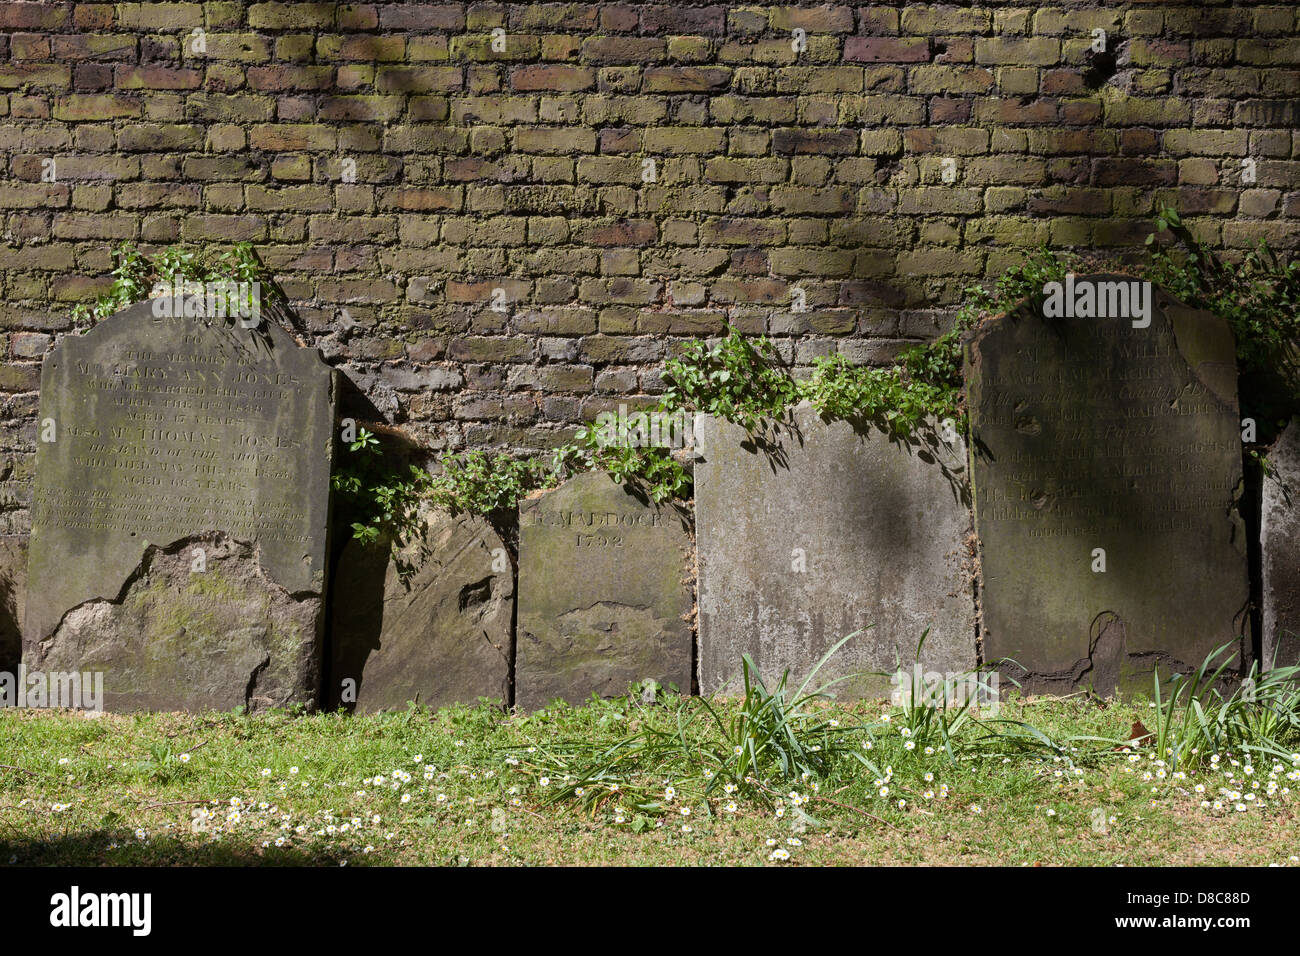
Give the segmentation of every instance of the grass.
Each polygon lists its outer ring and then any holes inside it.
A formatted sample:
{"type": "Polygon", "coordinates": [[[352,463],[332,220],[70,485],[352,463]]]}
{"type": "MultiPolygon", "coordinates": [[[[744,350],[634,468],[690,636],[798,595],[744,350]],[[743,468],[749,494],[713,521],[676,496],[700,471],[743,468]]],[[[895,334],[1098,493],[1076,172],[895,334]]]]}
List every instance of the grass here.
{"type": "Polygon", "coordinates": [[[86,715],[68,712],[0,710],[0,865],[546,865],[694,865],[981,864],[1030,865],[1295,864],[1300,850],[1300,759],[1225,754],[1174,770],[1153,746],[1122,746],[1135,722],[1160,725],[1154,702],[1010,697],[994,721],[967,710],[920,746],[910,728],[935,717],[883,702],[837,703],[754,683],[746,700],[682,698],[649,685],[622,699],[552,707],[535,715],[507,715],[489,704],[361,717],[332,714],[86,715]]]}

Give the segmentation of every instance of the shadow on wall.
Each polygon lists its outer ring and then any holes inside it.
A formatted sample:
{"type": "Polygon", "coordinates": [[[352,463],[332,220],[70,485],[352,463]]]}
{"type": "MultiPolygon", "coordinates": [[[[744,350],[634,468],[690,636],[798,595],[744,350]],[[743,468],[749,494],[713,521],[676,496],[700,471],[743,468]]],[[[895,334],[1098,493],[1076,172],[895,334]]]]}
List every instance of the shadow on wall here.
{"type": "MultiPolygon", "coordinates": [[[[958,468],[948,466],[953,457],[949,446],[934,427],[924,423],[907,434],[894,434],[881,417],[859,417],[846,422],[861,439],[868,440],[875,433],[885,437],[888,442],[924,463],[939,469],[950,488],[955,502],[970,508],[972,498],[967,470],[964,464],[958,468]]],[[[766,431],[749,434],[739,446],[747,452],[763,455],[772,473],[789,469],[789,448],[804,446],[805,438],[792,409],[788,409],[783,417],[770,422],[766,431]]],[[[959,437],[953,424],[952,440],[957,441],[959,437]]],[[[822,421],[830,423],[831,418],[820,416],[822,421]]]]}
{"type": "MultiPolygon", "coordinates": [[[[340,574],[343,554],[352,540],[351,526],[356,517],[339,492],[334,491],[331,521],[334,532],[331,537],[328,563],[330,578],[324,639],[321,704],[324,709],[333,710],[341,706],[350,712],[353,706],[343,699],[343,679],[355,680],[354,692],[359,689],[366,659],[378,648],[383,619],[385,583],[389,551],[386,541],[367,548],[354,548],[344,574],[340,574]],[[341,619],[347,625],[335,629],[341,619]],[[340,608],[346,608],[346,614],[340,614],[340,608]]],[[[383,444],[381,467],[400,468],[416,450],[402,433],[383,424],[385,417],[356,383],[344,372],[339,375],[339,420],[349,419],[373,432],[382,431],[387,440],[383,444]]],[[[336,455],[336,466],[344,466],[356,453],[340,440],[336,455]]]]}

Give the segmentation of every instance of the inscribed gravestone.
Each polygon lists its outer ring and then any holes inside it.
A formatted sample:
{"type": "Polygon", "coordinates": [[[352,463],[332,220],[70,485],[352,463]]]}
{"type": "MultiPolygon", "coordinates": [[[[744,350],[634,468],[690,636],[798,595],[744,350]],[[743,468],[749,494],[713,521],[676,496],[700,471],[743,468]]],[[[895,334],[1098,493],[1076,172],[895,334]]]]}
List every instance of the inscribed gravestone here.
{"type": "Polygon", "coordinates": [[[1149,692],[1151,670],[1193,669],[1219,645],[1239,642],[1249,593],[1244,527],[1233,506],[1243,480],[1234,345],[1227,323],[1209,313],[1192,309],[1132,277],[1102,275],[1069,279],[1053,288],[1041,308],[1028,303],[976,326],[966,344],[976,530],[979,538],[984,659],[991,662],[1011,657],[1024,669],[1006,667],[1033,692],[1089,685],[1102,694],[1122,688],[1149,692]]]}
{"type": "Polygon", "coordinates": [[[66,335],[44,361],[29,565],[29,595],[24,632],[24,660],[29,670],[103,671],[106,709],[222,709],[315,703],[319,689],[335,382],[316,350],[301,348],[274,323],[248,330],[222,319],[161,317],[144,301],[100,322],[84,335],[66,335]]]}
{"type": "Polygon", "coordinates": [[[352,540],[345,547],[333,581],[330,686],[327,696],[332,706],[351,706],[360,713],[403,708],[413,699],[434,708],[454,703],[472,704],[480,697],[508,700],[514,594],[513,571],[503,541],[484,518],[430,511],[423,516],[424,536],[411,540],[394,556],[387,541],[368,545],[352,540]],[[355,681],[355,696],[349,701],[343,689],[345,680],[355,681]]]}
{"type": "Polygon", "coordinates": [[[1264,479],[1261,530],[1263,593],[1263,632],[1262,655],[1265,666],[1294,666],[1300,662],[1300,421],[1294,421],[1284,432],[1268,455],[1272,473],[1264,479]]]}
{"type": "Polygon", "coordinates": [[[775,682],[788,667],[795,688],[838,640],[864,628],[819,671],[812,686],[847,676],[830,691],[838,696],[872,696],[889,688],[883,672],[914,668],[916,647],[928,628],[920,664],[926,672],[962,674],[975,668],[975,611],[967,557],[970,526],[964,445],[959,435],[945,427],[946,437],[926,429],[910,442],[892,441],[876,428],[857,430],[846,421],[824,422],[806,402],[794,409],[791,428],[781,428],[758,445],[742,429],[712,416],[697,416],[695,485],[700,593],[700,686],[702,692],[737,691],[742,654],[749,654],[765,680],[775,682]]]}
{"type": "Polygon", "coordinates": [[[516,704],[523,709],[538,709],[558,697],[577,704],[595,694],[607,697],[625,694],[629,683],[649,678],[690,692],[692,657],[690,561],[691,537],[688,520],[674,507],[645,502],[603,473],[591,472],[577,476],[555,490],[520,503],[519,586],[516,655],[516,704]]]}

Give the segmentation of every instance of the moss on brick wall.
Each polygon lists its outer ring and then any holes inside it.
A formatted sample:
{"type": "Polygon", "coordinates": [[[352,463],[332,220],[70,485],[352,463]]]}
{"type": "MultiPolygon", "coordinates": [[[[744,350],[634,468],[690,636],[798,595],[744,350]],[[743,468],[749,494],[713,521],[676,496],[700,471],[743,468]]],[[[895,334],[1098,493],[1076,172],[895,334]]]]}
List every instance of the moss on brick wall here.
{"type": "Polygon", "coordinates": [[[70,307],[108,286],[111,242],[255,242],[316,341],[383,413],[432,446],[538,448],[569,436],[577,422],[660,390],[660,363],[686,339],[736,328],[772,334],[797,363],[839,350],[855,362],[888,361],[904,343],[933,336],[950,322],[964,284],[1002,271],[1038,243],[1115,251],[1140,241],[1157,206],[1172,202],[1206,244],[1232,252],[1262,240],[1295,249],[1300,211],[1300,42],[1296,7],[1281,3],[723,5],[719,4],[110,3],[15,2],[0,4],[0,200],[3,309],[4,530],[23,530],[39,361],[54,336],[68,328],[70,307]],[[1106,31],[1106,51],[1092,51],[1094,29],[1106,31]],[[1254,182],[1243,181],[1243,159],[1254,160],[1254,182]],[[791,310],[796,285],[808,310],[791,310]]]}

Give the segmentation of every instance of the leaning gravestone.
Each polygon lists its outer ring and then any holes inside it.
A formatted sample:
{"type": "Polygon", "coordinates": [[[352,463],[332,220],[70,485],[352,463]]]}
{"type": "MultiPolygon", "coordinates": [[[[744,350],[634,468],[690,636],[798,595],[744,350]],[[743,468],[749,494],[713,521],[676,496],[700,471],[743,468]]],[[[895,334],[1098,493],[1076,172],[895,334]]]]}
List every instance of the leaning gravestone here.
{"type": "Polygon", "coordinates": [[[1272,474],[1264,478],[1261,535],[1263,596],[1263,631],[1262,654],[1265,666],[1294,666],[1300,663],[1300,419],[1285,430],[1268,457],[1272,474]]]}
{"type": "Polygon", "coordinates": [[[363,544],[354,540],[345,545],[333,582],[329,703],[363,713],[403,708],[412,700],[435,708],[454,703],[471,704],[480,697],[508,700],[514,594],[513,571],[504,542],[484,518],[429,510],[422,518],[425,531],[394,554],[388,542],[363,544]]]}
{"type": "Polygon", "coordinates": [[[631,682],[651,679],[690,693],[692,653],[690,564],[691,536],[688,520],[675,507],[644,501],[605,474],[592,472],[577,476],[556,489],[520,503],[518,626],[516,648],[516,704],[523,709],[538,709],[557,697],[578,704],[595,693],[606,698],[625,694],[631,682]]]}
{"type": "Polygon", "coordinates": [[[160,316],[152,300],[127,308],[79,336],[65,336],[43,364],[23,661],[29,671],[103,671],[106,710],[199,710],[315,704],[319,689],[335,392],[334,376],[315,350],[302,348],[274,323],[250,330],[220,318],[160,316]]]}
{"type": "Polygon", "coordinates": [[[893,440],[874,427],[858,430],[845,421],[823,422],[808,403],[796,407],[789,423],[756,443],[740,427],[708,415],[697,416],[695,486],[699,566],[700,688],[705,693],[740,690],[741,656],[748,653],[769,688],[788,668],[792,687],[798,687],[818,662],[840,639],[861,630],[818,671],[809,689],[844,678],[829,691],[843,698],[885,693],[900,664],[912,682],[918,644],[928,628],[920,662],[924,674],[961,675],[973,671],[976,655],[975,612],[968,556],[970,524],[964,443],[949,426],[923,429],[910,441],[893,440]]]}
{"type": "Polygon", "coordinates": [[[1005,666],[1032,693],[1086,685],[1105,695],[1119,688],[1150,693],[1153,666],[1164,675],[1197,667],[1212,650],[1227,643],[1239,650],[1249,592],[1246,536],[1234,506],[1243,478],[1233,337],[1223,319],[1189,308],[1151,285],[1126,276],[1098,274],[1050,285],[1041,307],[1028,302],[976,326],[966,340],[976,530],[979,538],[984,659],[1016,661],[1005,666]]]}

